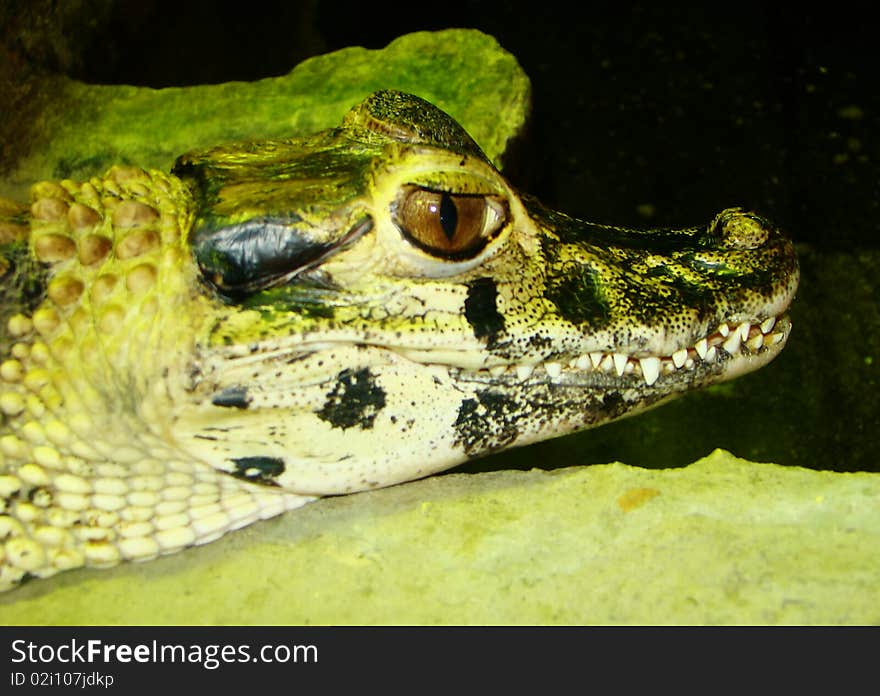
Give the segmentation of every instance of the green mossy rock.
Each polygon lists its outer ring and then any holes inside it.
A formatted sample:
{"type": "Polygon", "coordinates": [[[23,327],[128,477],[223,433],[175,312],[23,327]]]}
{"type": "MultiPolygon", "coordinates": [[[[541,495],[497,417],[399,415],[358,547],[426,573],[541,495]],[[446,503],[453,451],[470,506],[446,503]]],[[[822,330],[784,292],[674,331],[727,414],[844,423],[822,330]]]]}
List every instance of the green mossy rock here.
{"type": "Polygon", "coordinates": [[[26,111],[36,115],[26,131],[28,153],[14,163],[4,162],[7,172],[0,183],[0,195],[21,198],[31,183],[44,179],[85,179],[119,163],[168,170],[176,156],[191,149],[237,140],[294,137],[337,125],[347,110],[375,90],[388,88],[415,93],[442,108],[459,121],[497,164],[510,139],[522,129],[529,107],[530,83],[513,56],[502,49],[494,38],[475,30],[458,29],[435,32],[419,32],[400,37],[380,51],[354,47],[305,60],[285,76],[247,83],[237,82],[181,88],[154,89],[141,87],[88,85],[62,77],[46,78],[32,88],[33,98],[26,111]]]}
{"type": "Polygon", "coordinates": [[[0,598],[2,623],[103,624],[834,624],[880,623],[880,475],[832,473],[748,462],[719,450],[682,469],[649,470],[617,464],[539,471],[440,476],[397,487],[321,501],[183,553],[141,565],[130,564],[104,571],[76,571],[26,585],[0,598]]]}

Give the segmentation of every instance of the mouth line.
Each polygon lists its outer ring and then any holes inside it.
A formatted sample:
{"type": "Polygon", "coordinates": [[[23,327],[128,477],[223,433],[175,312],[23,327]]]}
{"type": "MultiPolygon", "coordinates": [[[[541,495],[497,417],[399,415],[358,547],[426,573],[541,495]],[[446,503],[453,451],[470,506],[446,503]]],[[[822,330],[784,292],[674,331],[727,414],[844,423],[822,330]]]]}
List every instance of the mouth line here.
{"type": "Polygon", "coordinates": [[[293,352],[289,345],[253,344],[245,351],[241,347],[233,354],[226,354],[241,367],[278,361],[287,363],[320,358],[323,352],[345,347],[361,350],[377,349],[395,354],[408,362],[446,370],[457,380],[477,382],[516,384],[520,383],[583,386],[590,383],[610,384],[609,380],[628,379],[650,388],[667,378],[683,377],[690,382],[709,371],[713,372],[718,381],[751,371],[767,363],[781,351],[791,331],[791,322],[786,309],[778,315],[761,320],[748,321],[737,324],[722,322],[705,335],[669,355],[645,355],[642,349],[636,354],[619,351],[595,351],[529,362],[513,362],[489,367],[465,366],[442,360],[431,360],[430,351],[410,349],[392,345],[348,340],[332,340],[300,344],[293,352]]]}
{"type": "Polygon", "coordinates": [[[791,322],[786,312],[759,322],[743,322],[734,326],[725,322],[692,344],[669,355],[636,356],[623,352],[611,352],[595,351],[571,357],[567,360],[550,360],[531,364],[525,363],[493,366],[489,368],[471,369],[458,368],[456,373],[459,377],[471,380],[566,383],[587,375],[615,377],[635,376],[641,379],[646,386],[651,387],[663,376],[692,372],[700,368],[721,366],[729,362],[759,357],[762,365],[780,352],[791,330],[791,322]]]}

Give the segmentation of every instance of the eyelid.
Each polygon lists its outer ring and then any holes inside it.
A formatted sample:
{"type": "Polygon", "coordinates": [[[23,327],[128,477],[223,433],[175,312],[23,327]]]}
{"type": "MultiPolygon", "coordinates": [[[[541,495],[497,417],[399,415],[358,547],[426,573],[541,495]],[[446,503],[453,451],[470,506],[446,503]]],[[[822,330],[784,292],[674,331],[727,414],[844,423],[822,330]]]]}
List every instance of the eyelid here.
{"type": "Polygon", "coordinates": [[[316,242],[297,230],[298,219],[283,219],[257,218],[241,224],[197,234],[195,246],[195,256],[204,277],[222,296],[232,299],[242,297],[281,284],[321,263],[330,256],[345,248],[373,227],[372,218],[367,216],[360,219],[339,239],[331,243],[316,242]]]}

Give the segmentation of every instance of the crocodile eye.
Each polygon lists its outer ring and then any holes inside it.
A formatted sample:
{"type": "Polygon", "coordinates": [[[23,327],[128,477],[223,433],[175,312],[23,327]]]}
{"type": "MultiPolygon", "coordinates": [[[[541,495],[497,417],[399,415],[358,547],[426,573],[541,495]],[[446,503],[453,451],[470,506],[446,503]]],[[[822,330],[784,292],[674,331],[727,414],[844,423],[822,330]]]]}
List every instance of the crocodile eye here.
{"type": "Polygon", "coordinates": [[[452,259],[463,259],[475,256],[501,228],[507,220],[507,206],[500,197],[478,194],[456,194],[413,186],[407,186],[398,201],[394,215],[397,226],[409,241],[432,255],[452,259]]]}

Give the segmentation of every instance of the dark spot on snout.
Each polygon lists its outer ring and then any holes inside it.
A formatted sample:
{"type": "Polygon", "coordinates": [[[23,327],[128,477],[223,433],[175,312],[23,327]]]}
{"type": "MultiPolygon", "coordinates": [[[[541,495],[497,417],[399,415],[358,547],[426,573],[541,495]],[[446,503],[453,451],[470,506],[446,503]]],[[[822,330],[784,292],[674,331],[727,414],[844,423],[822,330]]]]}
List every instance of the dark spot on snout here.
{"type": "Polygon", "coordinates": [[[498,293],[497,286],[494,280],[484,276],[468,283],[468,294],[464,303],[465,317],[473,329],[475,337],[479,339],[487,338],[487,347],[492,348],[495,344],[497,336],[506,327],[504,318],[497,309],[497,299],[498,293]]]}
{"type": "Polygon", "coordinates": [[[219,407],[244,409],[248,408],[251,401],[251,397],[248,393],[247,388],[238,386],[229,387],[218,393],[212,397],[212,404],[219,407]]]}
{"type": "Polygon", "coordinates": [[[516,422],[521,406],[514,400],[495,390],[488,389],[476,392],[476,398],[466,398],[461,402],[454,426],[456,433],[454,444],[461,445],[466,453],[472,457],[499,450],[511,443],[520,434],[516,422]]]}
{"type": "Polygon", "coordinates": [[[231,472],[234,477],[260,484],[278,486],[274,479],[285,471],[284,462],[281,458],[261,456],[231,458],[235,466],[235,471],[231,472]]]}
{"type": "Polygon", "coordinates": [[[367,367],[356,371],[346,369],[338,374],[336,383],[326,395],[326,400],[321,409],[316,412],[318,417],[336,427],[345,429],[357,426],[363,429],[372,429],[376,415],[386,406],[385,392],[376,382],[374,376],[367,367]]]}
{"type": "Polygon", "coordinates": [[[561,277],[553,278],[545,295],[558,309],[560,316],[576,325],[585,325],[597,329],[607,324],[611,314],[610,308],[602,293],[601,282],[596,271],[587,265],[573,265],[566,269],[561,277]]]}

